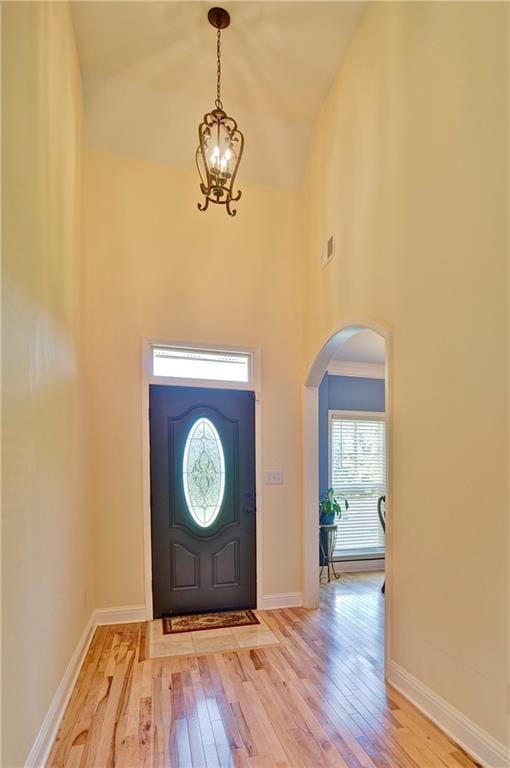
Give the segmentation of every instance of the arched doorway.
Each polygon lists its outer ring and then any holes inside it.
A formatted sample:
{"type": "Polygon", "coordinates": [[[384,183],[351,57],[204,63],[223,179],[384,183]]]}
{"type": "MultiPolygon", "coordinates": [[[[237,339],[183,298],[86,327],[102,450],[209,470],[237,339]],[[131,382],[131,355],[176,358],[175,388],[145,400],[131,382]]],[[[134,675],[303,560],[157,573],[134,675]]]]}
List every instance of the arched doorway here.
{"type": "MultiPolygon", "coordinates": [[[[304,606],[308,608],[318,608],[320,599],[318,530],[319,468],[319,386],[332,361],[349,339],[363,330],[371,330],[384,339],[385,359],[384,367],[386,428],[386,487],[387,509],[391,510],[390,499],[391,491],[389,470],[391,459],[390,430],[391,422],[391,410],[389,381],[391,365],[390,354],[390,335],[387,329],[371,321],[356,321],[345,322],[324,342],[310,368],[304,384],[303,424],[304,518],[303,532],[304,558],[304,573],[303,580],[304,606]]],[[[385,636],[386,658],[388,658],[391,596],[391,522],[389,513],[386,528],[386,563],[385,636]]]]}

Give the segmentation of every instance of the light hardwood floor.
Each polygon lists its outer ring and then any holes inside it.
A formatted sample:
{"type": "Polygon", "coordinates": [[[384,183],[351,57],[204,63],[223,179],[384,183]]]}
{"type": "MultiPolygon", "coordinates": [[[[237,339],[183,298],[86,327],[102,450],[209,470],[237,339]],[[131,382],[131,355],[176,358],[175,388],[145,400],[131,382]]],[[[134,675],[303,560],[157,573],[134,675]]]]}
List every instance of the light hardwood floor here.
{"type": "Polygon", "coordinates": [[[382,574],[343,574],[340,580],[322,588],[321,610],[290,609],[267,612],[263,616],[280,641],[280,645],[262,649],[153,660],[144,659],[146,624],[115,625],[97,629],[49,759],[49,766],[124,768],[169,766],[190,768],[234,766],[312,768],[316,766],[340,766],[350,768],[472,768],[476,765],[445,735],[383,681],[383,599],[380,590],[382,574]]]}

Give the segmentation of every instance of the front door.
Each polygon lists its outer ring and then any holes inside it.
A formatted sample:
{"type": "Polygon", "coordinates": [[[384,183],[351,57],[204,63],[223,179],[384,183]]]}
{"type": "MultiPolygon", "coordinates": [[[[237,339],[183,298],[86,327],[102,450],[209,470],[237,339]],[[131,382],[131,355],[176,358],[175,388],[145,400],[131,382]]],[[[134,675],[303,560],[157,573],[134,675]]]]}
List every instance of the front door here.
{"type": "Polygon", "coordinates": [[[256,546],[254,393],[245,391],[150,385],[150,431],[152,574],[154,616],[205,611],[229,610],[256,606],[256,546]]]}

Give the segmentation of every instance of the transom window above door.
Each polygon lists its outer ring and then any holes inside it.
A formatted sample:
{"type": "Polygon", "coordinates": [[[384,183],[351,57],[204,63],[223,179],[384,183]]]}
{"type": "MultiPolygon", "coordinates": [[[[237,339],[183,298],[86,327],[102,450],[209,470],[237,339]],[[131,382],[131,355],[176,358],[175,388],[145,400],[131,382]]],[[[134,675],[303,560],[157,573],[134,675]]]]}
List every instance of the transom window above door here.
{"type": "Polygon", "coordinates": [[[207,349],[176,347],[153,345],[152,350],[152,376],[185,379],[195,379],[250,384],[252,377],[252,354],[248,352],[230,352],[207,349]]]}

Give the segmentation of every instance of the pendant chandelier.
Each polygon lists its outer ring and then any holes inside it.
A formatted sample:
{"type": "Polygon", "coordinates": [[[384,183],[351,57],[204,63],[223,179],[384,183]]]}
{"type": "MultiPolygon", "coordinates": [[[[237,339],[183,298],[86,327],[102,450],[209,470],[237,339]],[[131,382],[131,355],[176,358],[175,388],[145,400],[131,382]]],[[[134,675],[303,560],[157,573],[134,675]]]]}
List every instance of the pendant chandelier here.
{"type": "Polygon", "coordinates": [[[244,137],[237,126],[237,122],[224,111],[221,99],[221,31],[230,25],[230,17],[228,12],[221,8],[211,8],[208,13],[208,19],[211,25],[217,29],[217,89],[214,109],[205,115],[199,126],[199,145],[196,151],[196,161],[201,180],[200,188],[205,198],[203,203],[197,203],[199,210],[205,211],[210,203],[225,205],[229,216],[235,216],[236,210],[232,208],[232,204],[240,199],[241,191],[234,192],[234,183],[244,147],[244,137]]]}

